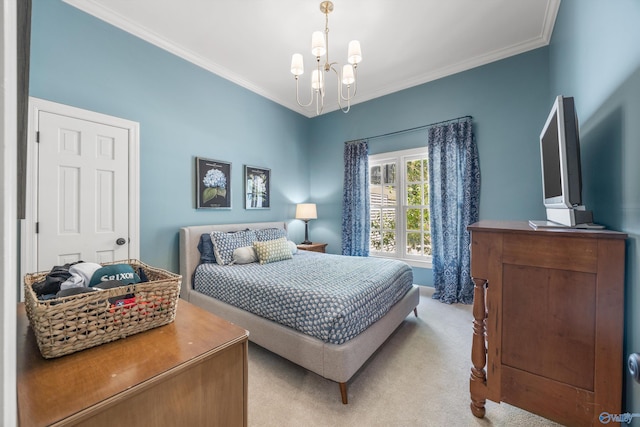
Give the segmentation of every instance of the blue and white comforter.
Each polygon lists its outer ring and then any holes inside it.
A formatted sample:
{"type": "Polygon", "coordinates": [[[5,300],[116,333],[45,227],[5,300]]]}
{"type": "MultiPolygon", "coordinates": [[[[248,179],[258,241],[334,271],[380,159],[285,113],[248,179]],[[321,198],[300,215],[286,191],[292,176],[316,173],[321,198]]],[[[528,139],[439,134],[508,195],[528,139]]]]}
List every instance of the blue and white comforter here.
{"type": "Polygon", "coordinates": [[[328,343],[341,344],[353,338],[386,314],[392,306],[404,296],[412,286],[413,277],[411,267],[402,261],[376,258],[354,257],[298,251],[292,259],[263,265],[255,263],[241,265],[221,266],[217,264],[200,264],[196,270],[194,280],[194,289],[199,292],[260,316],[290,327],[328,343]]]}

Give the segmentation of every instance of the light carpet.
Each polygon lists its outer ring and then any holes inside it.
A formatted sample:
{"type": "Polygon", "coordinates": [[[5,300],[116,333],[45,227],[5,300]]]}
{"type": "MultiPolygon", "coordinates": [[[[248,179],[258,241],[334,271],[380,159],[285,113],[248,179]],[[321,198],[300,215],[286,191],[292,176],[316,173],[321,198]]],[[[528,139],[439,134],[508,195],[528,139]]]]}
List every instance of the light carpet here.
{"type": "Polygon", "coordinates": [[[433,288],[422,287],[417,319],[412,313],[348,383],[349,404],[342,405],[337,383],[327,380],[251,343],[249,347],[248,410],[249,426],[390,426],[558,426],[555,423],[504,403],[498,404],[487,400],[485,418],[479,420],[470,413],[469,383],[472,334],[472,306],[460,304],[448,305],[431,299],[433,288]]]}

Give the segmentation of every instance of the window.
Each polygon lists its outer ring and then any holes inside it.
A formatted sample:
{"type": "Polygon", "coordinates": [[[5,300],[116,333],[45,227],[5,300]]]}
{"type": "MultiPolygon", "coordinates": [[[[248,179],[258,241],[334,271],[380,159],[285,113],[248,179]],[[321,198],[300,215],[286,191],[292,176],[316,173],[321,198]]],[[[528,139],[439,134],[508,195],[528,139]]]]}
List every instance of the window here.
{"type": "Polygon", "coordinates": [[[374,256],[399,258],[414,266],[423,267],[431,267],[431,242],[430,229],[427,149],[425,148],[386,153],[369,156],[371,230],[370,235],[370,254],[374,256]]]}

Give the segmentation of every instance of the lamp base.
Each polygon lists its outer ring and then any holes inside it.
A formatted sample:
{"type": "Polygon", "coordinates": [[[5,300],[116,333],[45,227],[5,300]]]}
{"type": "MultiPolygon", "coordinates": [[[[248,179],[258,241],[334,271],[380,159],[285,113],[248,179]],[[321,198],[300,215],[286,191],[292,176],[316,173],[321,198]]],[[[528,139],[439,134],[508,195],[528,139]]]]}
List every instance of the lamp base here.
{"type": "Polygon", "coordinates": [[[312,243],[309,239],[308,236],[308,219],[306,219],[304,220],[305,224],[305,238],[303,242],[300,244],[307,245],[308,245],[312,243]]]}

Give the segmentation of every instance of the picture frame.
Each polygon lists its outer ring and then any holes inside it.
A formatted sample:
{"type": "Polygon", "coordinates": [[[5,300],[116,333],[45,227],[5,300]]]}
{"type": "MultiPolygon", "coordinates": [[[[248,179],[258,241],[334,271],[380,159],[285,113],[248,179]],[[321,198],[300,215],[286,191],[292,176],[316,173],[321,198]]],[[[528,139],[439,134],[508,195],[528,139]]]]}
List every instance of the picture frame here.
{"type": "Polygon", "coordinates": [[[221,209],[231,209],[231,163],[223,161],[204,158],[200,157],[196,157],[196,208],[221,209]]]}
{"type": "Polygon", "coordinates": [[[268,168],[244,165],[244,173],[245,209],[270,209],[270,194],[271,172],[268,168]]]}

